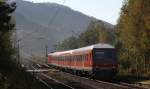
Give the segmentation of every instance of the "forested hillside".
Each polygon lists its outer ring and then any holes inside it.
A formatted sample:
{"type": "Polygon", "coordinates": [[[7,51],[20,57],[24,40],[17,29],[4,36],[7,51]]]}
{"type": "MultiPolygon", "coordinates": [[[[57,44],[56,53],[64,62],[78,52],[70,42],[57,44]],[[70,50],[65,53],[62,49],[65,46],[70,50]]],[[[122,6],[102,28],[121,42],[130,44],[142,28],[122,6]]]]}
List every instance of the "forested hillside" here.
{"type": "MultiPolygon", "coordinates": [[[[89,24],[92,20],[96,20],[95,18],[87,16],[80,12],[74,10],[68,7],[54,3],[35,3],[19,0],[17,0],[17,6],[18,6],[14,14],[16,19],[16,25],[17,31],[19,35],[19,38],[23,38],[22,42],[21,40],[20,42],[21,50],[21,54],[23,54],[25,56],[30,56],[30,54],[44,55],[45,51],[45,45],[48,45],[48,51],[54,51],[55,49],[55,45],[59,44],[58,43],[71,36],[78,36],[78,35],[86,30],[89,24]]],[[[113,28],[113,25],[103,21],[100,22],[105,25],[106,28],[113,28]]]]}

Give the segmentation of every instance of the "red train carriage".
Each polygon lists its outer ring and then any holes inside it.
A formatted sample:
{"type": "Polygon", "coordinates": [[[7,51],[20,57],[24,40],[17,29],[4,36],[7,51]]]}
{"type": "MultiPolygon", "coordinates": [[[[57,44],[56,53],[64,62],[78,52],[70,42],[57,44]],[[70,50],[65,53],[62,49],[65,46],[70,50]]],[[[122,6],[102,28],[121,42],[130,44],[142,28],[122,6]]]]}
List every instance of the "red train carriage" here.
{"type": "Polygon", "coordinates": [[[91,75],[97,78],[112,78],[116,73],[117,66],[116,51],[114,47],[108,44],[95,44],[97,45],[93,45],[77,49],[66,51],[52,53],[48,54],[48,64],[58,67],[64,70],[70,70],[75,72],[79,74],[84,73],[91,75]]]}

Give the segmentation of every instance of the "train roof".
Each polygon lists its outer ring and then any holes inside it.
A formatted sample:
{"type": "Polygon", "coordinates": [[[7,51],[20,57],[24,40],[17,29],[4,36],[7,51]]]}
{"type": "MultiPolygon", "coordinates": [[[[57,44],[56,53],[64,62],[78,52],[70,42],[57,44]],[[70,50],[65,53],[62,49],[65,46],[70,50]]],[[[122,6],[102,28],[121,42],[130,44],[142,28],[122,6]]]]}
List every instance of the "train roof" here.
{"type": "Polygon", "coordinates": [[[100,44],[95,44],[90,46],[82,47],[83,48],[74,49],[74,51],[78,51],[91,50],[95,48],[109,48],[107,49],[112,48],[113,48],[115,47],[109,44],[98,43],[100,44]]]}
{"type": "Polygon", "coordinates": [[[115,47],[109,44],[98,43],[100,44],[95,44],[93,45],[80,48],[72,50],[64,51],[59,52],[55,52],[48,55],[62,55],[71,54],[75,52],[86,51],[91,50],[95,48],[102,48],[113,49],[115,47]]]}

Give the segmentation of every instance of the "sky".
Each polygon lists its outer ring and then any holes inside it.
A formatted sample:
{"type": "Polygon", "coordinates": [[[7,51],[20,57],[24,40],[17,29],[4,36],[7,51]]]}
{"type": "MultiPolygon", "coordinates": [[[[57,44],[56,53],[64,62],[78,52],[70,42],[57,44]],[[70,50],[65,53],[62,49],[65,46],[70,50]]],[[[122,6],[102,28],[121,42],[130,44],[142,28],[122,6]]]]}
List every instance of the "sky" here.
{"type": "Polygon", "coordinates": [[[69,7],[77,11],[79,11],[89,16],[91,16],[101,20],[103,20],[110,23],[115,25],[116,24],[119,17],[120,11],[121,6],[122,8],[123,0],[25,0],[27,1],[31,1],[35,3],[46,2],[51,2],[61,4],[69,7]]]}

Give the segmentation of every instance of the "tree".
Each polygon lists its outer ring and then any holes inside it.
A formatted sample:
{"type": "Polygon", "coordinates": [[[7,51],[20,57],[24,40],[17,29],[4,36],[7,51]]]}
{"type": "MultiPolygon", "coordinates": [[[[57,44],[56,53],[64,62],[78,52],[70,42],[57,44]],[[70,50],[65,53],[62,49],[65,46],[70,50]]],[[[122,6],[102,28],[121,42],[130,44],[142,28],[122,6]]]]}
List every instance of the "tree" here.
{"type": "Polygon", "coordinates": [[[91,45],[99,43],[111,43],[111,40],[113,39],[110,39],[112,35],[107,31],[103,23],[104,22],[98,21],[92,21],[89,25],[87,29],[88,30],[84,32],[79,35],[79,45],[80,47],[85,46],[91,45]]]}
{"type": "Polygon", "coordinates": [[[65,50],[69,50],[73,49],[78,48],[78,42],[76,37],[72,36],[66,39],[60,43],[58,45],[56,49],[58,51],[65,50]]]}
{"type": "Polygon", "coordinates": [[[150,0],[126,0],[123,5],[122,10],[119,21],[118,20],[117,29],[118,29],[117,32],[118,42],[121,46],[120,45],[120,50],[119,59],[123,61],[124,66],[123,67],[130,73],[140,75],[138,74],[142,74],[142,72],[146,70],[143,69],[147,68],[149,68],[145,66],[147,60],[147,63],[150,59],[150,45],[149,47],[150,41],[150,27],[149,29],[150,23],[150,0]]]}
{"type": "Polygon", "coordinates": [[[95,23],[95,22],[92,21],[89,25],[86,31],[80,34],[78,38],[79,38],[79,47],[80,47],[96,44],[94,43],[98,43],[99,39],[99,31],[100,31],[97,27],[95,23]]]}
{"type": "Polygon", "coordinates": [[[102,43],[111,43],[110,35],[103,27],[101,30],[100,28],[99,37],[99,42],[102,43]]]}
{"type": "Polygon", "coordinates": [[[106,29],[103,23],[104,22],[98,21],[91,21],[91,22],[88,27],[86,31],[82,33],[77,37],[74,37],[72,36],[66,39],[62,42],[58,44],[57,49],[58,50],[66,50],[73,49],[77,48],[91,45],[99,43],[111,43],[111,41],[112,39],[110,38],[113,38],[107,30],[106,32],[106,29]]]}
{"type": "Polygon", "coordinates": [[[14,27],[14,25],[11,21],[11,13],[15,10],[16,6],[16,4],[14,3],[8,4],[3,1],[0,1],[0,64],[1,62],[0,67],[0,69],[7,70],[5,69],[10,69],[12,65],[13,61],[12,63],[13,58],[14,50],[12,47],[12,43],[11,38],[14,27]]]}

